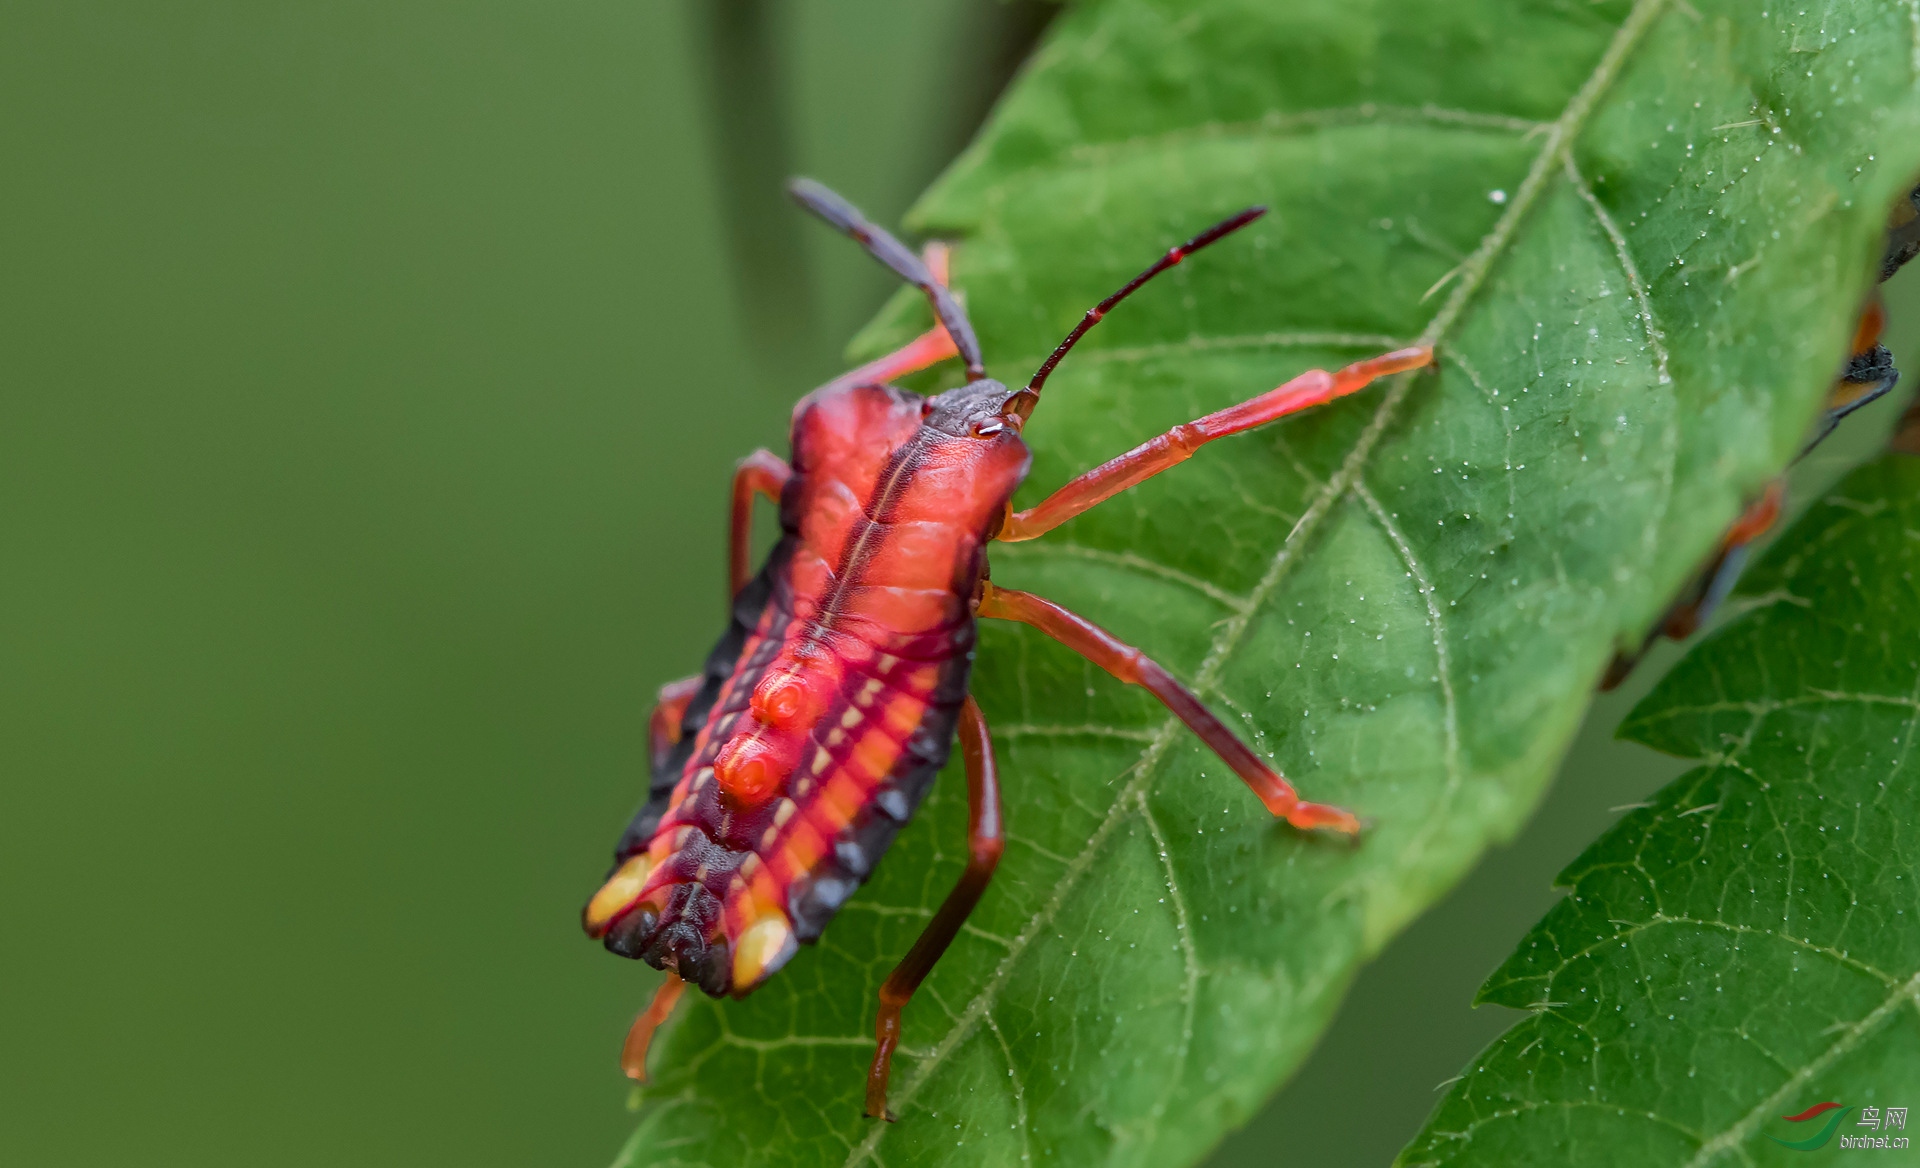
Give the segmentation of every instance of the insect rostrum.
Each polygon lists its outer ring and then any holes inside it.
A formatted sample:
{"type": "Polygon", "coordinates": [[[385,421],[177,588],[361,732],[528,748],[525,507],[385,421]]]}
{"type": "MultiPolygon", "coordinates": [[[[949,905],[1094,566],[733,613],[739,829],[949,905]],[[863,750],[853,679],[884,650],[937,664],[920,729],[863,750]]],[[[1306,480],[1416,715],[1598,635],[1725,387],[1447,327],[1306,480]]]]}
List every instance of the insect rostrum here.
{"type": "Polygon", "coordinates": [[[1428,364],[1429,348],[1404,349],[1330,373],[1312,369],[1275,389],[1172,430],[1076,478],[1033,508],[1015,513],[1009,503],[1032,461],[1022,435],[1050,372],[1089,328],[1149,279],[1264,213],[1253,207],[1180,244],[1089,312],[1019,391],[988,378],[970,324],[945,285],[943,250],[922,260],[823,186],[799,179],[793,196],[929,296],[939,324],[900,351],[834,380],[803,398],[793,413],[790,463],[759,450],[736,473],[732,514],[732,617],[701,675],[665,686],[653,718],[652,795],[618,842],[613,871],[583,911],[584,928],[612,951],[668,971],[668,979],[629,1034],[622,1065],[641,1079],[650,1036],[690,981],[715,997],[747,994],[819,934],[880,859],[960,740],[969,785],[970,859],[961,880],[882,988],[866,1113],[885,1117],[887,1077],[902,1010],[984,892],[1001,852],[1002,827],[990,729],[967,693],[978,617],[1032,624],[1122,681],[1148,689],[1222,758],[1274,814],[1299,828],[1357,832],[1352,813],[1304,800],[1160,665],[1086,620],[1041,598],[988,582],[987,544],[1033,538],[1189,456],[1201,445],[1361,389],[1378,377],[1428,364]],[[747,525],[756,493],[778,500],[782,535],[758,573],[747,579],[747,525]],[[967,384],[929,398],[890,386],[887,380],[957,355],[968,368],[967,384]]]}

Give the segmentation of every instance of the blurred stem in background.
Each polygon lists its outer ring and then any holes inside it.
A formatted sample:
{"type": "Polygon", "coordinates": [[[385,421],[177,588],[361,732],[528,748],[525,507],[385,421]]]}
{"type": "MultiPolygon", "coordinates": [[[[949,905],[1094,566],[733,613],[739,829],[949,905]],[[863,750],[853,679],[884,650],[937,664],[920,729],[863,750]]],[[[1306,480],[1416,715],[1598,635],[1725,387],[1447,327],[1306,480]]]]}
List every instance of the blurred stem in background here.
{"type": "Polygon", "coordinates": [[[952,70],[948,84],[950,99],[946,123],[929,136],[930,155],[925,159],[925,182],[930,183],[971,140],[1062,7],[1053,0],[975,0],[964,9],[952,40],[952,70]]]}
{"type": "Polygon", "coordinates": [[[781,372],[804,363],[817,339],[809,274],[799,220],[784,196],[783,184],[794,169],[786,111],[789,105],[778,43],[781,39],[774,5],[763,0],[695,0],[693,18],[706,72],[708,124],[735,294],[753,361],[764,385],[781,385],[781,372]]]}
{"type": "MultiPolygon", "coordinates": [[[[790,22],[780,7],[765,0],[695,0],[694,25],[705,72],[710,155],[716,170],[736,302],[756,371],[767,390],[790,398],[794,371],[837,358],[843,338],[820,335],[815,299],[818,293],[801,231],[802,219],[784,195],[785,180],[797,171],[789,114],[792,102],[785,59],[790,47],[790,22]]],[[[963,7],[950,38],[950,68],[938,122],[927,127],[924,153],[903,163],[915,170],[913,189],[923,188],[967,145],[1060,8],[1051,0],[974,0],[963,7]]]]}

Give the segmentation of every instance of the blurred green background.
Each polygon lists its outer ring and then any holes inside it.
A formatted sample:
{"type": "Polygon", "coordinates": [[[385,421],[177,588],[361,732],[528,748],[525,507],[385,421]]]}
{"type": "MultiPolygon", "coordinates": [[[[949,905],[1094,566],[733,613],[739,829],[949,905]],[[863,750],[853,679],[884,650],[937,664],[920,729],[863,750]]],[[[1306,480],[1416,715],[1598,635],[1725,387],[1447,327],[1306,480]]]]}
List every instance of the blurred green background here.
{"type": "MultiPolygon", "coordinates": [[[[649,980],[580,937],[575,916],[643,787],[644,717],[655,685],[692,670],[720,625],[725,491],[734,457],[780,443],[791,400],[838,367],[839,347],[891,288],[871,261],[741,185],[790,160],[892,222],[953,154],[1045,10],[1034,0],[795,0],[744,49],[712,21],[754,3],[69,3],[8,5],[0,19],[0,654],[0,1163],[28,1165],[603,1165],[632,1125],[614,1054],[649,980]]],[[[1289,1089],[1215,1158],[1215,1165],[1382,1164],[1415,1129],[1446,1079],[1509,1018],[1466,1007],[1473,989],[1552,899],[1550,876],[1628,804],[1679,771],[1676,763],[1609,739],[1628,703],[1675,654],[1666,649],[1596,711],[1537,821],[1364,973],[1339,1021],[1289,1089]]],[[[1892,285],[1895,353],[1920,373],[1920,292],[1911,274],[1892,285]]],[[[1801,470],[1801,498],[1871,443],[1885,407],[1801,470]]]]}

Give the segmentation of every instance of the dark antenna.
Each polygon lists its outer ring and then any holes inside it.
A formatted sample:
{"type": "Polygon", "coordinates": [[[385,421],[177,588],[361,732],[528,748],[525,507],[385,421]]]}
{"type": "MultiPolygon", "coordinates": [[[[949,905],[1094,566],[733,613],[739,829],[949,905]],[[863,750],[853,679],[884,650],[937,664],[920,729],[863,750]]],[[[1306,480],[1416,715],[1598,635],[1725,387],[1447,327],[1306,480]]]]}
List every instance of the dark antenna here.
{"type": "Polygon", "coordinates": [[[1026,387],[1010,396],[1002,412],[1019,417],[1023,422],[1030,416],[1038,401],[1042,386],[1052,371],[1085,333],[1116,305],[1155,276],[1183,261],[1185,257],[1266,214],[1267,207],[1255,206],[1215,225],[1172,249],[1120,289],[1092,308],[1047,358],[1032,377],[1026,387]]]}
{"type": "Polygon", "coordinates": [[[795,178],[788,185],[789,194],[800,204],[861,244],[876,259],[927,295],[937,317],[946,330],[967,367],[968,382],[983,379],[986,374],[977,339],[962,308],[947,289],[937,282],[921,260],[889,233],[867,221],[857,209],[832,190],[809,178],[795,178]]]}

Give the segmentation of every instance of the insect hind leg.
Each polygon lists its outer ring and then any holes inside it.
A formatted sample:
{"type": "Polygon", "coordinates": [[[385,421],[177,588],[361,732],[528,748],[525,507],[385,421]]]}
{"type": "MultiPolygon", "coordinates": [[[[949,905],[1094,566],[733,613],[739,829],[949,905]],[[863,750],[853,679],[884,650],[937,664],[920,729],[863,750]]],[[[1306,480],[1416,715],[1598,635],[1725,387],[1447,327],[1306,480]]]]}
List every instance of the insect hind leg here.
{"type": "Polygon", "coordinates": [[[1272,814],[1301,829],[1327,829],[1355,836],[1361,827],[1357,817],[1342,808],[1301,800],[1292,785],[1235,736],[1231,730],[1157,662],[1081,617],[1041,597],[984,582],[977,615],[1021,622],[1032,626],[1101,667],[1118,680],[1145,688],[1163,703],[1244,781],[1272,814]]]}
{"type": "Polygon", "coordinates": [[[621,1061],[623,1069],[630,1079],[646,1082],[646,1060],[652,1037],[660,1025],[667,1020],[684,991],[686,983],[678,974],[670,971],[645,1010],[637,1017],[624,1042],[621,1061]]]}
{"type": "Polygon", "coordinates": [[[663,766],[667,757],[680,740],[684,732],[683,720],[686,710],[700,690],[705,679],[700,674],[668,683],[659,690],[656,703],[649,718],[650,761],[654,770],[663,766]]]}
{"type": "Polygon", "coordinates": [[[892,972],[879,992],[880,1006],[876,1021],[876,1047],[867,1082],[866,1115],[871,1118],[896,1119],[886,1107],[891,1058],[900,1037],[902,1011],[923,979],[942,956],[978,902],[991,879],[1003,849],[1004,840],[997,773],[989,730],[979,707],[970,696],[963,702],[959,722],[959,737],[968,784],[969,808],[969,860],[961,877],[905,957],[892,972]]]}

